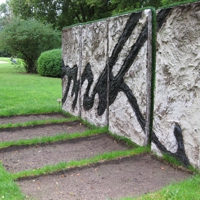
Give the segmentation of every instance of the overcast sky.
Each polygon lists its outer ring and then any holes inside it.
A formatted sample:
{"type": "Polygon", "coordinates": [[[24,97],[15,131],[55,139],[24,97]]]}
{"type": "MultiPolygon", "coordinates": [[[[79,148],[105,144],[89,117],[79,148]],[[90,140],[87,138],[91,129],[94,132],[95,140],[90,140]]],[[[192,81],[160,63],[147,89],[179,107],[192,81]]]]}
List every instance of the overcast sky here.
{"type": "Polygon", "coordinates": [[[5,3],[7,1],[5,0],[0,0],[0,4],[5,3]]]}

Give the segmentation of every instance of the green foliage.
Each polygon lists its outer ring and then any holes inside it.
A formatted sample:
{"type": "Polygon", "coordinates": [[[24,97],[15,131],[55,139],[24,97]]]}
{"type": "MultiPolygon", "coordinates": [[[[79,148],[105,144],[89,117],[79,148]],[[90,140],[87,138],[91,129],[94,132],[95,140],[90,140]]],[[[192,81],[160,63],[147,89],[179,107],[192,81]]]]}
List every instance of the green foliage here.
{"type": "Polygon", "coordinates": [[[38,59],[38,61],[37,72],[42,76],[56,77],[60,77],[61,75],[61,68],[62,64],[61,53],[61,49],[54,49],[52,50],[46,51],[42,53],[38,59]]]}
{"type": "Polygon", "coordinates": [[[31,19],[27,20],[13,19],[11,22],[4,26],[3,30],[0,33],[0,45],[3,50],[6,47],[9,51],[10,52],[18,57],[23,59],[25,63],[25,68],[27,73],[36,73],[37,61],[38,58],[42,52],[51,49],[60,47],[61,43],[60,36],[60,32],[56,30],[53,30],[51,25],[47,24],[45,25],[42,23],[36,20],[31,19]]]}
{"type": "Polygon", "coordinates": [[[189,3],[198,2],[198,0],[175,0],[177,1],[169,0],[161,0],[162,5],[165,9],[165,7],[173,6],[177,6],[183,4],[189,3]]]}
{"type": "Polygon", "coordinates": [[[33,18],[45,23],[52,23],[54,28],[57,27],[61,30],[65,26],[73,24],[78,23],[89,21],[100,18],[105,17],[111,16],[111,12],[114,8],[112,4],[111,4],[109,0],[67,0],[69,1],[64,0],[50,1],[30,0],[10,0],[9,7],[10,5],[10,9],[15,16],[25,19],[33,18]]]}
{"type": "MultiPolygon", "coordinates": [[[[120,13],[132,10],[139,9],[146,7],[153,7],[157,9],[162,6],[184,2],[185,0],[135,0],[137,1],[129,0],[70,0],[66,1],[66,0],[49,1],[33,0],[9,0],[9,8],[12,14],[23,19],[28,19],[30,18],[38,20],[44,23],[49,23],[53,24],[53,28],[58,27],[61,31],[63,27],[65,27],[74,24],[97,20],[98,19],[112,16],[114,14],[120,13]]],[[[6,10],[4,5],[2,7],[2,11],[7,14],[10,14],[6,10]]],[[[186,1],[191,2],[193,0],[186,0],[186,1]]]]}
{"type": "Polygon", "coordinates": [[[177,2],[175,3],[180,2],[184,2],[186,0],[175,0],[177,1],[171,0],[161,0],[163,6],[164,4],[164,6],[167,5],[177,2]]]}
{"type": "Polygon", "coordinates": [[[145,1],[141,1],[139,0],[135,1],[129,0],[112,0],[112,4],[116,5],[116,7],[114,11],[114,13],[126,12],[127,11],[136,9],[141,8],[143,3],[145,3],[145,1]]]}

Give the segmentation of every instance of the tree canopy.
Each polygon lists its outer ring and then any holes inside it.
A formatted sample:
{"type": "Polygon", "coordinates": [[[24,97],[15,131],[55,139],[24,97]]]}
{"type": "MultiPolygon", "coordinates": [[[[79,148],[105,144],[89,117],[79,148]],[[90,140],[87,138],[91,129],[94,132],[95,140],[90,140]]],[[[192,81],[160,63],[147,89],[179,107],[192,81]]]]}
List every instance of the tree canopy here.
{"type": "Polygon", "coordinates": [[[56,0],[58,1],[52,0],[41,0],[43,1],[37,0],[8,0],[9,6],[14,16],[21,17],[19,18],[26,19],[33,18],[45,23],[45,22],[53,24],[54,28],[57,27],[61,30],[65,26],[71,25],[71,24],[84,22],[94,20],[99,18],[111,16],[111,13],[115,7],[111,4],[109,0],[56,0]]]}
{"type": "Polygon", "coordinates": [[[19,17],[23,19],[34,18],[42,22],[52,23],[54,27],[58,27],[60,30],[64,27],[72,24],[85,22],[107,17],[111,16],[113,13],[124,12],[130,10],[147,6],[151,6],[158,7],[161,5],[161,0],[134,0],[136,1],[130,0],[55,0],[12,0],[8,0],[8,3],[13,15],[19,17]]]}

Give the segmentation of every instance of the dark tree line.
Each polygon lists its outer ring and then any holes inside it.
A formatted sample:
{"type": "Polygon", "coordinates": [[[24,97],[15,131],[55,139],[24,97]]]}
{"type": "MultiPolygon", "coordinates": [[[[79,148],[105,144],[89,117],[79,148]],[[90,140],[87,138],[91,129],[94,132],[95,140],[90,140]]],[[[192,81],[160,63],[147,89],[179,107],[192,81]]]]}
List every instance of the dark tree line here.
{"type": "Polygon", "coordinates": [[[7,0],[11,13],[15,16],[23,18],[21,19],[26,19],[33,18],[45,23],[51,23],[55,27],[61,30],[65,26],[67,26],[78,23],[81,23],[111,16],[114,12],[114,14],[147,6],[152,6],[157,7],[161,6],[161,0],[135,0],[137,1],[131,0],[41,0],[7,0]]]}
{"type": "Polygon", "coordinates": [[[6,13],[6,15],[10,14],[14,17],[19,17],[26,20],[32,18],[44,23],[49,23],[53,24],[54,29],[56,27],[61,31],[63,27],[78,23],[81,23],[111,16],[111,15],[131,10],[145,7],[150,6],[157,8],[163,5],[171,3],[185,1],[183,0],[7,0],[7,5],[0,5],[0,13],[6,13]]]}

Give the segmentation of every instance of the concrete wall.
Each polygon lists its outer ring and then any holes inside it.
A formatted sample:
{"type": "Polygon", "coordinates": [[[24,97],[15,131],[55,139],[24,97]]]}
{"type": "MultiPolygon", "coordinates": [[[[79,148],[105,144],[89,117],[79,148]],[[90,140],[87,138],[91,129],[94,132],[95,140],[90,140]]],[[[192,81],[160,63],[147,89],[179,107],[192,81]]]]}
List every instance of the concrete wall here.
{"type": "Polygon", "coordinates": [[[107,53],[107,21],[99,21],[99,22],[88,24],[82,26],[82,69],[81,67],[82,81],[83,83],[81,89],[81,117],[89,122],[98,126],[105,126],[108,124],[107,119],[107,77],[105,76],[105,82],[104,86],[100,83],[99,78],[106,67],[107,53]],[[103,100],[105,103],[105,109],[99,115],[100,109],[98,111],[98,107],[103,103],[99,102],[103,100]]]}
{"type": "Polygon", "coordinates": [[[62,109],[76,116],[80,116],[80,97],[79,84],[77,80],[80,80],[80,76],[81,54],[82,51],[81,46],[81,27],[80,26],[76,27],[72,27],[71,29],[67,29],[63,31],[62,39],[62,43],[63,49],[62,47],[63,66],[67,67],[63,68],[62,75],[62,97],[63,95],[62,102],[62,109]]]}
{"type": "Polygon", "coordinates": [[[187,166],[191,164],[196,167],[200,168],[200,56],[200,2],[161,10],[157,11],[157,32],[152,34],[157,34],[157,41],[155,81],[154,102],[151,103],[152,50],[151,46],[152,32],[152,14],[151,10],[145,10],[137,13],[133,13],[110,18],[96,22],[65,29],[62,36],[63,44],[63,110],[79,116],[96,125],[101,126],[108,125],[111,132],[128,137],[137,144],[142,145],[146,145],[151,139],[151,145],[152,151],[160,155],[167,153],[175,157],[187,166]],[[150,134],[150,109],[154,105],[153,129],[150,134]]]}
{"type": "MultiPolygon", "coordinates": [[[[200,2],[191,4],[158,11],[157,16],[166,13],[166,18],[160,26],[157,35],[156,71],[156,86],[154,104],[154,130],[155,134],[164,147],[169,151],[179,157],[184,158],[185,162],[189,162],[195,166],[200,168],[200,2]],[[179,132],[175,133],[174,129],[179,129],[179,132]]],[[[160,151],[153,141],[152,150],[156,152],[160,151]]]]}
{"type": "MultiPolygon", "coordinates": [[[[151,10],[146,10],[140,13],[137,13],[111,18],[109,22],[109,55],[110,61],[113,57],[115,63],[110,71],[110,96],[109,119],[109,130],[114,133],[125,136],[129,138],[136,143],[140,145],[146,145],[148,140],[148,132],[146,128],[147,126],[146,120],[149,113],[147,109],[147,99],[149,96],[147,95],[148,87],[148,69],[152,67],[148,65],[148,45],[150,46],[151,36],[148,31],[148,24],[151,23],[148,18],[151,18],[151,10]],[[130,35],[126,35],[130,28],[130,35]],[[118,56],[115,55],[118,49],[118,56]]],[[[149,51],[151,52],[151,47],[149,51]]]]}
{"type": "Polygon", "coordinates": [[[151,73],[151,65],[149,63],[151,52],[151,10],[146,10],[141,12],[128,14],[96,22],[69,28],[64,30],[62,37],[63,41],[62,45],[63,51],[63,110],[71,113],[75,115],[79,115],[84,119],[98,126],[104,126],[109,125],[109,129],[114,133],[121,135],[125,135],[130,138],[139,145],[146,145],[148,140],[148,126],[147,119],[149,115],[149,98],[148,92],[151,86],[147,72],[151,73]],[[150,52],[148,55],[148,47],[150,52]]]}

